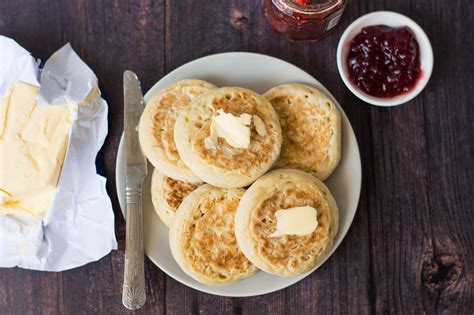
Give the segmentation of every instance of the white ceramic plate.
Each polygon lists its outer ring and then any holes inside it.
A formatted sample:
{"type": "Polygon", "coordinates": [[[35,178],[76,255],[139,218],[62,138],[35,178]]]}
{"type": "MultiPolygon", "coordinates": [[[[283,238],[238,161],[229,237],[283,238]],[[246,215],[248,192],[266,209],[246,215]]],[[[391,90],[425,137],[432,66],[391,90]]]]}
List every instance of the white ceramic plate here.
{"type": "MultiPolygon", "coordinates": [[[[359,150],[353,130],[347,117],[338,103],[320,83],[307,73],[295,66],[279,59],[259,54],[237,52],[212,55],[195,60],[180,67],[165,76],[146,93],[144,100],[148,101],[154,93],[168,85],[183,79],[199,79],[208,81],[218,86],[242,86],[262,93],[274,86],[291,82],[296,82],[314,86],[326,92],[341,111],[342,123],[342,156],[339,166],[326,183],[333,194],[338,205],[340,213],[340,219],[339,230],[332,250],[328,258],[339,245],[349,229],[357,208],[361,186],[361,164],[359,150]]],[[[310,272],[294,277],[279,277],[262,272],[231,285],[214,287],[201,284],[185,274],[175,262],[171,253],[168,242],[168,230],[155,213],[151,202],[150,187],[151,176],[153,169],[149,163],[148,175],[143,188],[144,234],[144,245],[147,256],[162,270],[171,277],[184,284],[198,290],[216,295],[242,297],[259,295],[276,291],[289,286],[303,279],[320,266],[324,261],[320,263],[310,272]]],[[[117,157],[116,178],[118,197],[122,209],[124,209],[125,187],[123,138],[121,139],[117,157]]]]}

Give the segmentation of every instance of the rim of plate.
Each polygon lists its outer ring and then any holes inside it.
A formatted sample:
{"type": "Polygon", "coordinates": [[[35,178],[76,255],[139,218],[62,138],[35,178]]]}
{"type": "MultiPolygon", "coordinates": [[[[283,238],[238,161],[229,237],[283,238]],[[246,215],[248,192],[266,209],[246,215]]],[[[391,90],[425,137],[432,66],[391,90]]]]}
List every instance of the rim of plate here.
{"type": "MultiPolygon", "coordinates": [[[[354,135],[355,147],[357,154],[358,165],[360,172],[360,181],[357,183],[358,187],[357,198],[354,211],[349,213],[347,223],[343,231],[340,226],[337,234],[341,233],[341,237],[338,243],[334,242],[332,249],[323,260],[318,263],[315,267],[308,272],[295,276],[281,285],[262,290],[258,293],[239,294],[219,293],[220,286],[211,286],[197,287],[187,279],[176,275],[163,264],[154,258],[145,253],[145,254],[155,265],[167,275],[177,281],[189,287],[202,292],[219,296],[234,297],[247,297],[263,295],[278,291],[286,288],[306,278],[323,265],[334,253],[344,240],[353,222],[358,207],[362,185],[362,169],[360,152],[358,142],[351,124],[347,116],[339,103],[324,85],[306,71],[284,60],[263,54],[250,52],[239,52],[237,51],[212,54],[192,60],[178,67],[165,75],[159,80],[145,93],[144,98],[146,103],[158,88],[161,82],[167,80],[189,66],[190,64],[202,62],[208,59],[223,57],[240,56],[254,57],[268,59],[284,64],[288,67],[305,75],[315,84],[327,94],[330,99],[334,102],[340,111],[343,118],[341,121],[348,121],[347,128],[354,135]]],[[[124,201],[125,197],[122,194],[122,187],[124,187],[124,176],[118,174],[122,173],[119,166],[124,166],[123,135],[122,131],[118,148],[115,173],[116,177],[116,186],[117,196],[121,212],[125,220],[124,211],[124,201]]],[[[151,175],[150,168],[147,177],[151,175]]],[[[289,277],[280,277],[283,279],[289,279],[289,277]]],[[[341,160],[344,153],[342,151],[341,160]]]]}

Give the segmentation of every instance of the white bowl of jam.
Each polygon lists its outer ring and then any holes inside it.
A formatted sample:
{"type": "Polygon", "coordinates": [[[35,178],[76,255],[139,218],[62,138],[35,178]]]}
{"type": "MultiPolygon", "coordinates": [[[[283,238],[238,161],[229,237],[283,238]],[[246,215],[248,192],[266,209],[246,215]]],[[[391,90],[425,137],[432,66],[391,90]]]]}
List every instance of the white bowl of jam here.
{"type": "Polygon", "coordinates": [[[406,16],[394,12],[384,11],[379,11],[362,16],[349,25],[341,37],[337,50],[337,65],[342,80],[352,93],[367,103],[379,106],[394,106],[408,102],[420,93],[429,81],[433,67],[433,51],[429,40],[426,34],[419,25],[406,16]]]}

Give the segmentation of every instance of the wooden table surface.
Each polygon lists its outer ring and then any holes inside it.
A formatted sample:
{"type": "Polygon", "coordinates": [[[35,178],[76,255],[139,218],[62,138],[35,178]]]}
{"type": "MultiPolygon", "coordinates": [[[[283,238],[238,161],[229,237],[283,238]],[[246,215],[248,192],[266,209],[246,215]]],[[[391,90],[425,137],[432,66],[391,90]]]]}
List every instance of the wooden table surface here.
{"type": "Polygon", "coordinates": [[[124,222],[117,201],[114,175],[117,149],[122,127],[122,72],[130,68],[138,73],[145,91],[165,74],[188,61],[211,54],[230,51],[247,51],[263,53],[289,61],[307,71],[323,83],[339,101],[351,121],[360,147],[363,170],[363,183],[358,211],[352,226],[338,250],[321,268],[299,283],[275,293],[251,298],[230,298],[213,296],[193,290],[168,277],[150,262],[146,261],[147,304],[139,313],[213,313],[217,314],[262,313],[282,314],[337,313],[428,313],[447,312],[455,314],[474,314],[474,188],[474,139],[473,135],[474,63],[472,59],[474,48],[474,2],[437,0],[350,1],[340,27],[320,41],[312,43],[293,43],[271,31],[261,13],[261,0],[229,1],[152,0],[148,1],[103,1],[1,0],[0,5],[0,33],[15,39],[35,56],[44,60],[68,41],[99,77],[101,91],[109,106],[109,135],[101,152],[108,181],[107,187],[114,204],[119,249],[99,261],[67,272],[51,273],[14,269],[0,269],[0,314],[111,314],[128,313],[121,305],[121,288],[123,277],[124,222]],[[432,78],[423,93],[406,105],[390,108],[369,106],[358,99],[345,87],[337,72],[335,53],[340,35],[349,23],[363,14],[378,10],[392,10],[410,16],[424,28],[432,42],[435,60],[432,78]]]}

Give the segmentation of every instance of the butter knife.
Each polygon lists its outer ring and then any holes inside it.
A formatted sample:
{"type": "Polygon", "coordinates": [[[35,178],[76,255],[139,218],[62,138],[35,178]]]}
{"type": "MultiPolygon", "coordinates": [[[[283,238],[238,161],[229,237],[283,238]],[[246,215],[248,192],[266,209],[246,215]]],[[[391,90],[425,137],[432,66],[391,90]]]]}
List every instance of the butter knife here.
{"type": "Polygon", "coordinates": [[[136,74],[131,71],[125,71],[123,76],[124,84],[124,128],[125,150],[126,198],[126,238],[123,291],[122,294],[122,303],[127,309],[134,310],[141,308],[145,303],[146,299],[144,269],[143,231],[142,196],[142,187],[143,181],[147,173],[147,164],[146,159],[141,150],[139,143],[137,127],[144,107],[144,103],[140,84],[136,74]]]}

